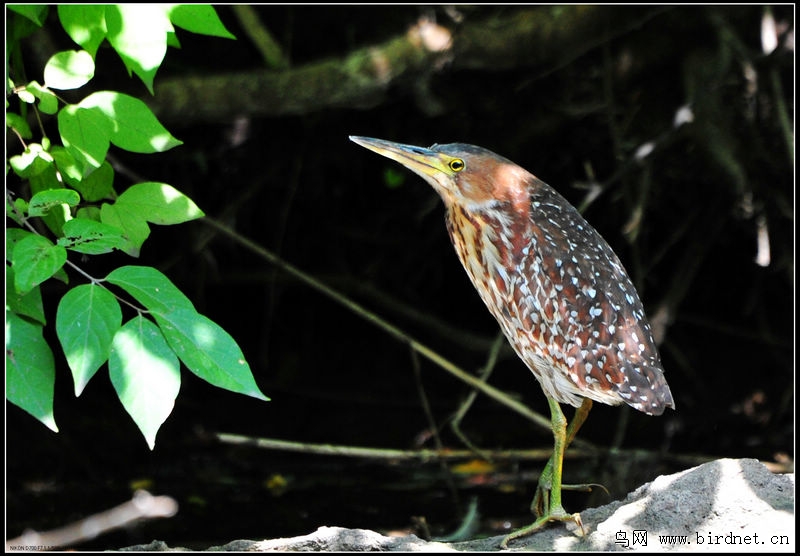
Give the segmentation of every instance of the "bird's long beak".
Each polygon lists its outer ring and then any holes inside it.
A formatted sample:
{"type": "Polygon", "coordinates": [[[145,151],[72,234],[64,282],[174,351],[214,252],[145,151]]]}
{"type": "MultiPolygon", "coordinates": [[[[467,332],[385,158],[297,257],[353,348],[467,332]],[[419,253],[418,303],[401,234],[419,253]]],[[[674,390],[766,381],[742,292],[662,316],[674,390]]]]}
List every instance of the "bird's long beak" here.
{"type": "Polygon", "coordinates": [[[451,173],[447,165],[447,161],[442,154],[426,148],[373,138],[357,136],[349,136],[350,140],[381,155],[396,161],[419,175],[430,182],[432,177],[437,182],[437,176],[451,173]]]}

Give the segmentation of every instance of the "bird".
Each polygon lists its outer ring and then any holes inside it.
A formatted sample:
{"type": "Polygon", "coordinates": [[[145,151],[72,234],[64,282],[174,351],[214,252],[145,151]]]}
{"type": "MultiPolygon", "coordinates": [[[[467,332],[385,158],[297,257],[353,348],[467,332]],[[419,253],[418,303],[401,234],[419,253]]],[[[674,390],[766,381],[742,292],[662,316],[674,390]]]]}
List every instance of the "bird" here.
{"type": "Polygon", "coordinates": [[[561,194],[521,166],[485,148],[463,143],[435,144],[427,148],[363,136],[349,136],[354,143],[401,164],[424,179],[443,200],[447,230],[456,254],[480,297],[498,323],[507,340],[541,386],[549,406],[554,439],[554,450],[539,478],[531,509],[536,516],[534,522],[505,536],[500,545],[506,548],[511,541],[537,532],[552,522],[574,522],[585,535],[579,513],[566,513],[561,501],[561,488],[580,488],[592,485],[562,485],[563,453],[586,419],[594,401],[614,406],[624,404],[649,415],[661,415],[666,408],[675,408],[654,337],[638,293],[617,255],[605,240],[561,194]],[[577,408],[569,425],[559,404],[577,408]]]}

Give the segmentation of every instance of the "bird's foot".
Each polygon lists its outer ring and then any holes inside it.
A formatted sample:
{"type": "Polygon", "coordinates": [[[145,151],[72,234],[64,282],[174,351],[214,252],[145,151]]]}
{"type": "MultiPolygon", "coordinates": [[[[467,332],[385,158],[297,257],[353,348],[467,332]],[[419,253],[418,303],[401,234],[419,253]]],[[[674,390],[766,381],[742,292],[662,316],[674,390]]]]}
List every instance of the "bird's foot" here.
{"type": "MultiPolygon", "coordinates": [[[[537,487],[536,493],[531,505],[531,510],[538,518],[543,516],[547,513],[546,508],[550,503],[550,488],[540,483],[537,487]]],[[[610,495],[607,488],[600,484],[594,483],[588,484],[561,484],[561,490],[575,491],[580,492],[590,492],[596,487],[601,489],[610,495]]]]}
{"type": "MultiPolygon", "coordinates": [[[[549,477],[538,485],[531,509],[538,518],[530,525],[519,529],[506,536],[501,543],[501,548],[508,548],[508,543],[512,540],[531,535],[539,531],[549,524],[555,522],[571,522],[577,524],[577,535],[585,538],[586,532],[579,513],[570,514],[566,512],[560,504],[553,504],[551,498],[551,489],[549,485],[549,477]]],[[[608,493],[607,489],[601,484],[573,484],[565,485],[561,484],[561,490],[565,490],[589,492],[595,487],[601,488],[608,493]]]]}
{"type": "Polygon", "coordinates": [[[562,490],[576,491],[581,492],[591,492],[594,487],[599,488],[603,490],[606,494],[610,496],[610,492],[608,490],[604,485],[596,483],[589,483],[587,484],[562,484],[562,490]]]}
{"type": "Polygon", "coordinates": [[[500,547],[506,550],[510,541],[536,533],[552,522],[572,522],[576,524],[580,532],[580,537],[585,537],[586,533],[579,513],[569,514],[560,506],[551,509],[548,513],[539,517],[530,525],[519,529],[506,536],[501,542],[500,547]]]}

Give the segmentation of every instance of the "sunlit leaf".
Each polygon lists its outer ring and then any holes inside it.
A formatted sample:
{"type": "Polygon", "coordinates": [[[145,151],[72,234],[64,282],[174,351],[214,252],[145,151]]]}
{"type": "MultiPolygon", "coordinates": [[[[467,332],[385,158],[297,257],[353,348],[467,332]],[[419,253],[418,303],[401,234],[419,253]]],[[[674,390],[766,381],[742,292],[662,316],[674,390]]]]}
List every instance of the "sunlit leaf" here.
{"type": "Polygon", "coordinates": [[[123,206],[139,215],[149,222],[164,225],[176,224],[203,217],[204,213],[198,208],[192,200],[170,185],[164,183],[146,182],[132,186],[120,195],[116,202],[116,206],[123,206]]]}
{"type": "MultiPolygon", "coordinates": [[[[67,184],[73,186],[79,183],[83,178],[83,168],[74,158],[67,149],[58,145],[54,145],[49,151],[55,162],[56,166],[67,184]]],[[[91,200],[84,195],[84,200],[91,200]]]]}
{"type": "Polygon", "coordinates": [[[63,28],[71,38],[94,58],[99,46],[105,39],[107,33],[105,19],[105,6],[98,4],[76,4],[59,4],[57,8],[59,19],[63,28]]]}
{"type": "Polygon", "coordinates": [[[122,205],[104,203],[101,207],[100,212],[100,220],[104,223],[112,226],[122,231],[126,239],[125,243],[120,249],[132,257],[139,257],[141,247],[151,232],[146,220],[137,213],[122,205]]]}
{"type": "Polygon", "coordinates": [[[98,221],[82,218],[73,218],[64,224],[63,229],[64,236],[57,240],[57,244],[75,252],[94,255],[102,254],[111,252],[115,249],[123,250],[127,244],[127,239],[120,229],[98,221]]]}
{"type": "Polygon", "coordinates": [[[144,436],[151,451],[154,447],[157,432],[173,410],[175,401],[180,389],[180,367],[178,358],[165,340],[160,330],[154,323],[139,315],[120,328],[114,336],[109,361],[110,379],[125,409],[131,416],[144,436]]]}
{"type": "Polygon", "coordinates": [[[179,309],[186,309],[194,311],[194,307],[192,303],[166,276],[154,268],[146,266],[136,266],[130,265],[117,268],[108,275],[105,280],[123,289],[152,313],[165,313],[179,309]]]}
{"type": "Polygon", "coordinates": [[[56,53],[50,58],[45,66],[44,73],[45,86],[52,89],[65,90],[80,88],[94,77],[95,65],[92,56],[84,50],[77,51],[73,50],[56,53]]]}
{"type": "Polygon", "coordinates": [[[77,180],[70,178],[66,179],[67,183],[79,192],[85,201],[90,202],[113,199],[117,196],[113,188],[114,174],[113,167],[106,161],[93,172],[87,176],[77,180]]]}
{"type": "Polygon", "coordinates": [[[75,105],[67,105],[58,112],[58,129],[64,145],[68,150],[70,154],[82,167],[84,175],[97,168],[104,162],[110,143],[110,137],[113,132],[113,125],[103,111],[96,108],[86,108],[75,105]]]}
{"type": "Polygon", "coordinates": [[[14,283],[17,292],[23,294],[52,276],[61,268],[66,260],[66,250],[62,247],[52,244],[47,238],[37,235],[30,235],[22,239],[15,245],[12,255],[12,264],[15,272],[14,283]]]}
{"type": "Polygon", "coordinates": [[[237,38],[227,30],[219,18],[213,6],[198,4],[180,4],[172,6],[169,10],[169,18],[174,25],[191,32],[196,33],[232,39],[237,38]]]}
{"type": "Polygon", "coordinates": [[[41,290],[38,286],[33,288],[28,292],[24,294],[19,294],[14,287],[13,267],[6,265],[6,305],[10,310],[19,315],[27,317],[43,325],[47,324],[42,301],[41,290]]]}
{"type": "Polygon", "coordinates": [[[53,354],[42,334],[43,326],[29,322],[7,309],[6,314],[6,399],[26,411],[54,432],[59,432],[54,418],[53,404],[55,381],[55,366],[53,354]]]}
{"type": "Polygon", "coordinates": [[[76,191],[62,188],[60,189],[52,189],[39,192],[34,195],[29,202],[28,211],[29,216],[33,217],[46,215],[54,208],[62,205],[75,206],[80,202],[80,196],[76,191]]]}
{"type": "Polygon", "coordinates": [[[90,95],[78,103],[80,107],[101,113],[105,115],[110,132],[107,136],[112,143],[121,148],[132,152],[143,153],[163,152],[183,143],[171,135],[163,126],[145,103],[131,96],[112,91],[100,91],[90,95]]]}
{"type": "Polygon", "coordinates": [[[15,173],[22,178],[30,178],[40,174],[48,169],[53,164],[54,160],[52,156],[38,143],[30,143],[21,154],[13,156],[9,158],[9,164],[15,173]]]}
{"type": "Polygon", "coordinates": [[[169,312],[154,312],[154,316],[169,344],[188,369],[201,378],[215,386],[263,400],[269,400],[259,389],[241,350],[233,338],[218,325],[206,317],[191,309],[177,309],[169,312]]]}
{"type": "Polygon", "coordinates": [[[26,120],[21,115],[6,111],[6,123],[7,127],[14,129],[23,139],[30,139],[32,136],[32,132],[26,120]]]}
{"type": "Polygon", "coordinates": [[[26,87],[26,91],[31,94],[34,98],[39,100],[39,109],[44,113],[54,115],[58,110],[58,99],[55,94],[46,87],[42,86],[37,81],[31,81],[26,87]]]}
{"type": "Polygon", "coordinates": [[[165,56],[167,45],[167,32],[174,30],[162,6],[155,4],[118,4],[106,6],[105,17],[108,40],[123,61],[128,71],[137,75],[143,82],[151,93],[153,93],[153,82],[155,75],[165,56]]]}
{"type": "Polygon", "coordinates": [[[122,321],[122,313],[118,302],[110,292],[102,287],[94,284],[86,284],[74,287],[64,295],[59,303],[56,318],[56,332],[73,376],[76,397],[81,394],[86,385],[109,356],[112,340],[122,321]]]}

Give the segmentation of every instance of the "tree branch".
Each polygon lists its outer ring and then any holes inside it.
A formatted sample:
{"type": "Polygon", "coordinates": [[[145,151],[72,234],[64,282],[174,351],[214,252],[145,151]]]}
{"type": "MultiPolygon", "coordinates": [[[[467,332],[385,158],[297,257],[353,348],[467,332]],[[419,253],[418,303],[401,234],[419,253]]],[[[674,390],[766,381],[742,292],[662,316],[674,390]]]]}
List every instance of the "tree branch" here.
{"type": "Polygon", "coordinates": [[[520,67],[538,68],[537,76],[544,75],[564,65],[610,39],[628,32],[663,12],[665,7],[558,6],[554,8],[529,8],[508,10],[487,20],[470,20],[451,29],[423,19],[405,33],[381,44],[359,49],[342,58],[329,59],[282,71],[256,70],[227,74],[194,76],[169,79],[157,84],[156,96],[146,100],[162,122],[225,121],[237,115],[274,116],[305,114],[332,108],[366,109],[381,104],[390,88],[404,85],[411,92],[433,73],[449,69],[471,69],[504,70],[520,67]]]}

